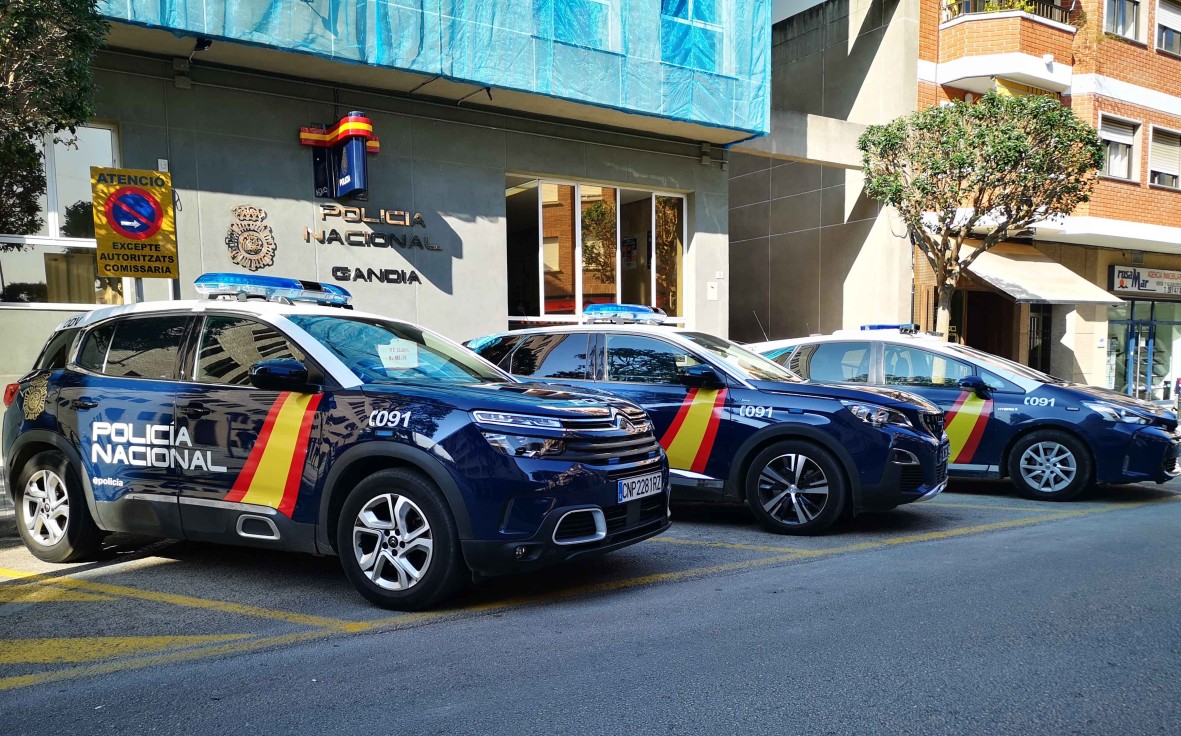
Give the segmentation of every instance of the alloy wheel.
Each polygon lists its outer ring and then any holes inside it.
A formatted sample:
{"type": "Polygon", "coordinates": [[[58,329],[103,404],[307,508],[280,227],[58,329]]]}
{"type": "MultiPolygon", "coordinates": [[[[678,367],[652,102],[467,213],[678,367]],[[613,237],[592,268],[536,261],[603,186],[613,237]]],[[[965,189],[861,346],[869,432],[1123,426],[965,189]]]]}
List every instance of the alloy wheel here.
{"type": "Polygon", "coordinates": [[[394,493],[385,493],[372,498],[360,510],[353,524],[353,550],[362,572],[375,584],[387,590],[406,590],[417,584],[428,571],[433,555],[433,535],[430,525],[421,509],[410,499],[394,493]]]}
{"type": "Polygon", "coordinates": [[[40,546],[50,547],[58,543],[66,533],[69,520],[69,498],[64,480],[57,473],[50,470],[41,470],[34,474],[26,484],[21,502],[22,520],[32,540],[40,546]]]}
{"type": "Polygon", "coordinates": [[[1020,459],[1020,471],[1024,480],[1035,490],[1045,493],[1052,493],[1062,491],[1073,483],[1078,472],[1077,461],[1070,449],[1056,442],[1044,441],[1032,445],[1024,451],[1020,459]]]}
{"type": "Polygon", "coordinates": [[[759,501],[765,511],[778,522],[789,525],[803,525],[816,518],[824,508],[829,496],[829,482],[824,472],[814,459],[802,454],[785,454],[772,459],[764,467],[759,476],[758,487],[759,501]]]}

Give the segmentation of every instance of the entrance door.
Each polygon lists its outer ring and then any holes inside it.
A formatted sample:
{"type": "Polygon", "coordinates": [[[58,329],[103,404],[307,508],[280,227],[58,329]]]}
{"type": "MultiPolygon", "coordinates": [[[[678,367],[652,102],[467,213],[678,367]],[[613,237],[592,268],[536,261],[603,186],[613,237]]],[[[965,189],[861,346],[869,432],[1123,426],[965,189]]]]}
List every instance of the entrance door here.
{"type": "Polygon", "coordinates": [[[1109,370],[1110,384],[1116,390],[1131,396],[1157,402],[1174,402],[1177,382],[1181,375],[1181,367],[1175,367],[1174,355],[1181,347],[1181,310],[1178,303],[1134,301],[1128,307],[1120,306],[1118,313],[1131,319],[1110,319],[1109,370]]]}

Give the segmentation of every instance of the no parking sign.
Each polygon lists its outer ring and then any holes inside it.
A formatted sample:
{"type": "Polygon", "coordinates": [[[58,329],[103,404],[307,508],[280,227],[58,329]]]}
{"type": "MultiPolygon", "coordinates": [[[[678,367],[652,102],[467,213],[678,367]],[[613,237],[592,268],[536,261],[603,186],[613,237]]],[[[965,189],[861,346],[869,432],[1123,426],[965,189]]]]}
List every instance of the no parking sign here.
{"type": "Polygon", "coordinates": [[[167,172],[91,167],[91,174],[97,255],[98,275],[106,277],[179,278],[179,272],[171,180],[167,172]]]}

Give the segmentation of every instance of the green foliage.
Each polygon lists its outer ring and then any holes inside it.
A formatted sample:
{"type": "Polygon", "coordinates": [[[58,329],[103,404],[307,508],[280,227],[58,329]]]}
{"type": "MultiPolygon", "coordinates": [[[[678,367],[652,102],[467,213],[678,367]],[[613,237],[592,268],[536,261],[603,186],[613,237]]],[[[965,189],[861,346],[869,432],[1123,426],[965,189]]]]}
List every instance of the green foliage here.
{"type": "Polygon", "coordinates": [[[66,207],[64,221],[62,228],[62,235],[66,237],[83,238],[95,238],[95,231],[92,201],[80,200],[66,207]]]}
{"type": "Polygon", "coordinates": [[[985,5],[985,12],[1018,11],[1033,13],[1036,8],[1031,0],[988,0],[985,5]]]}
{"type": "Polygon", "coordinates": [[[941,303],[951,295],[961,273],[980,253],[1036,222],[1064,216],[1088,200],[1103,156],[1102,145],[1093,128],[1049,96],[1007,97],[991,91],[975,103],[957,102],[947,106],[927,108],[883,125],[870,126],[859,140],[867,195],[896,208],[908,230],[910,240],[924,252],[936,274],[940,288],[941,303]],[[961,247],[969,237],[975,250],[961,259],[961,247]]]}
{"type": "Polygon", "coordinates": [[[614,285],[616,278],[616,215],[614,206],[608,202],[600,200],[586,207],[582,213],[582,228],[583,258],[586,270],[595,273],[600,283],[614,285]]]}
{"type": "Polygon", "coordinates": [[[41,154],[34,145],[31,155],[28,142],[74,130],[93,115],[94,83],[89,66],[102,43],[109,25],[97,12],[95,0],[5,0],[0,3],[0,183],[0,233],[25,234],[35,232],[42,224],[37,212],[37,199],[46,191],[41,154]]]}

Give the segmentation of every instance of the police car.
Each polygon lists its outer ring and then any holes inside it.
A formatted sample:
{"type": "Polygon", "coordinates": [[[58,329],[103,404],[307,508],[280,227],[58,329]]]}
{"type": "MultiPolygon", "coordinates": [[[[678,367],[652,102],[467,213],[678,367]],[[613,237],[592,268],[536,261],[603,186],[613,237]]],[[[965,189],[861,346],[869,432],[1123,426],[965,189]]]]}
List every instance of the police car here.
{"type": "Polygon", "coordinates": [[[1033,499],[1070,500],[1091,483],[1165,482],[1179,474],[1177,457],[1181,444],[1175,412],[1107,390],[1063,381],[1012,361],[965,346],[949,343],[935,335],[918,333],[914,325],[869,325],[858,331],[840,331],[831,335],[758,343],[747,346],[812,381],[898,389],[918,394],[946,410],[946,430],[951,443],[950,475],[1009,478],[1022,494],[1033,499]]]}
{"type": "Polygon", "coordinates": [[[661,315],[644,306],[593,305],[584,310],[587,324],[519,330],[471,340],[467,345],[506,371],[521,378],[604,392],[637,403],[646,410],[668,455],[676,498],[745,500],[765,529],[782,534],[808,534],[823,531],[846,512],[886,509],[935,496],[945,488],[947,444],[942,425],[942,412],[922,399],[891,389],[855,389],[807,384],[778,365],[727,340],[689,330],[643,324],[616,324],[624,313],[647,314],[637,322],[659,322],[661,315]]]}
{"type": "Polygon", "coordinates": [[[338,286],[269,277],[209,274],[196,282],[205,301],[147,303],[99,309],[64,322],[50,337],[32,371],[4,390],[3,443],[7,487],[12,490],[23,542],[38,559],[61,562],[83,559],[97,552],[104,533],[117,531],[340,556],[344,571],[362,595],[380,606],[409,610],[427,607],[454,591],[471,571],[488,576],[612,551],[658,534],[669,526],[667,462],[644,412],[633,404],[523,384],[454,343],[418,326],[346,309],[349,294],[338,286]]]}

